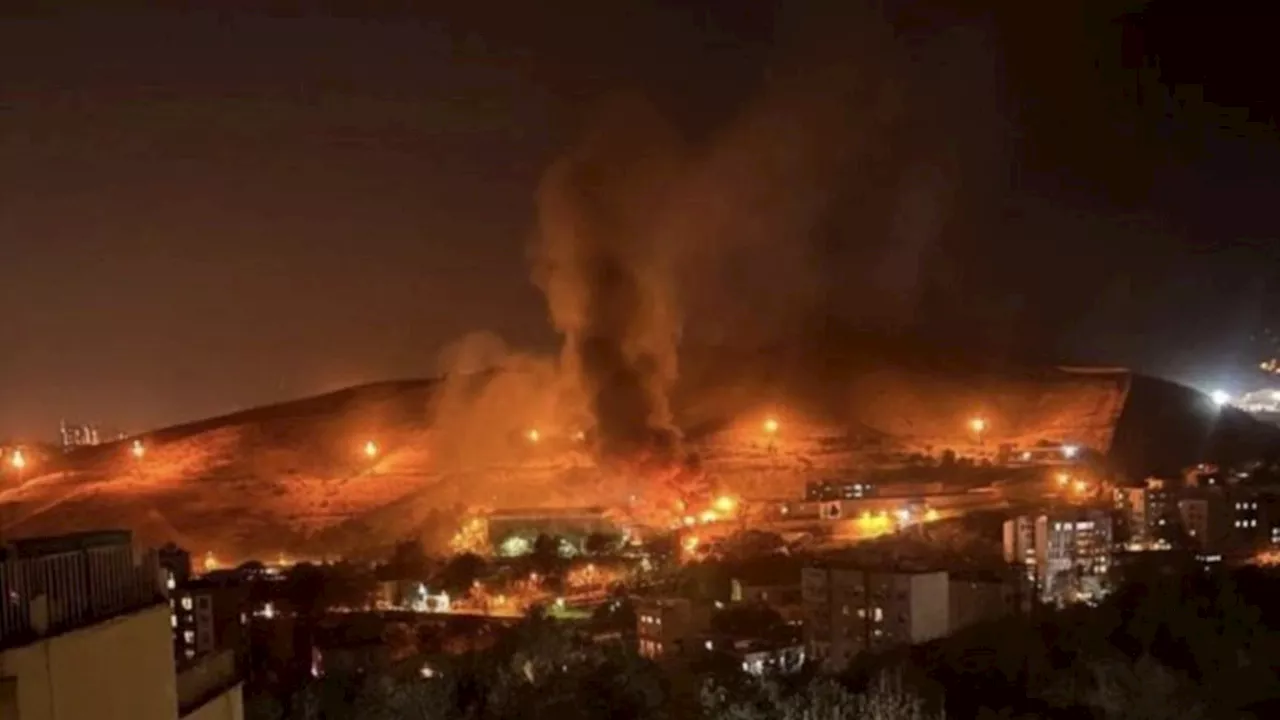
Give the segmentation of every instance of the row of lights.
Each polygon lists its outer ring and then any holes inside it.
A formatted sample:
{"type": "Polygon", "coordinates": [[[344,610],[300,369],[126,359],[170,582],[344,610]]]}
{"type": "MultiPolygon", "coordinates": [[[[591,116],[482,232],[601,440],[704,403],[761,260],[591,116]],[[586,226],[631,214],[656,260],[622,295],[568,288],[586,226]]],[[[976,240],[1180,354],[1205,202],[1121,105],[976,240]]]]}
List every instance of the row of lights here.
{"type": "MultiPolygon", "coordinates": [[[[28,465],[28,461],[21,449],[16,449],[11,454],[9,460],[9,464],[15,469],[20,471],[25,469],[28,465]]],[[[140,460],[145,456],[146,448],[140,440],[134,440],[130,448],[130,452],[133,457],[140,460]]]]}

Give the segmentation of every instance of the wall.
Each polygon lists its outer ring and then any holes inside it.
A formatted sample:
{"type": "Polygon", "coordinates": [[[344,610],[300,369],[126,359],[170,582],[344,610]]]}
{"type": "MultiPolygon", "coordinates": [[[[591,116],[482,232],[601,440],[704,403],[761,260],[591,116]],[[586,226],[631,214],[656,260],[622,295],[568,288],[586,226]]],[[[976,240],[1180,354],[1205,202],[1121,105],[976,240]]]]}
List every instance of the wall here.
{"type": "Polygon", "coordinates": [[[172,720],[177,714],[177,695],[173,660],[169,607],[161,604],[144,610],[62,634],[0,653],[0,677],[17,677],[17,704],[21,720],[172,720]]]}
{"type": "Polygon", "coordinates": [[[243,720],[243,702],[241,686],[237,685],[184,716],[180,720],[243,720]]]}
{"type": "Polygon", "coordinates": [[[947,572],[935,572],[909,575],[910,620],[911,624],[909,641],[914,644],[946,636],[950,630],[949,580],[947,572]]]}

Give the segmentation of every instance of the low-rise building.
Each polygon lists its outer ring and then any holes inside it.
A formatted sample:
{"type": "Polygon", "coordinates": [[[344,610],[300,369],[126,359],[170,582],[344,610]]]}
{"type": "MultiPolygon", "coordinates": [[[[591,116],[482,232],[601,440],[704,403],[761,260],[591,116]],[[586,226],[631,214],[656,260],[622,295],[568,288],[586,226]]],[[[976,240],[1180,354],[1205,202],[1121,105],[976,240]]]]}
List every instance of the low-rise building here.
{"type": "Polygon", "coordinates": [[[835,567],[813,567],[802,570],[802,596],[805,612],[805,643],[807,656],[838,670],[862,652],[922,642],[944,636],[950,631],[947,572],[912,572],[889,570],[835,567]]]}
{"type": "Polygon", "coordinates": [[[711,609],[686,598],[654,598],[641,600],[636,607],[639,654],[650,659],[670,658],[695,650],[699,636],[703,635],[710,626],[711,609]]]}
{"type": "Polygon", "coordinates": [[[970,626],[1025,612],[1030,609],[1030,587],[1023,577],[1014,573],[1008,574],[962,572],[949,574],[948,596],[949,616],[949,632],[953,633],[970,626]]]}

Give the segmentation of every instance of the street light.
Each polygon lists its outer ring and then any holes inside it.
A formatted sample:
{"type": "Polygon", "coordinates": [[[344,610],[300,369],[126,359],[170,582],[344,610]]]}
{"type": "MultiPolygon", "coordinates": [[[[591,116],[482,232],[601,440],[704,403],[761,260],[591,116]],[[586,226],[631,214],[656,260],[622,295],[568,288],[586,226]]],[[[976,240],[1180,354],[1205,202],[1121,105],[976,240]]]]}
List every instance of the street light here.
{"type": "Polygon", "coordinates": [[[780,429],[780,425],[777,419],[770,417],[765,420],[763,424],[763,429],[766,434],[771,435],[776,435],[780,429]]]}
{"type": "Polygon", "coordinates": [[[978,444],[982,444],[983,436],[988,424],[985,418],[981,417],[975,417],[970,420],[969,425],[976,437],[978,444]]]}

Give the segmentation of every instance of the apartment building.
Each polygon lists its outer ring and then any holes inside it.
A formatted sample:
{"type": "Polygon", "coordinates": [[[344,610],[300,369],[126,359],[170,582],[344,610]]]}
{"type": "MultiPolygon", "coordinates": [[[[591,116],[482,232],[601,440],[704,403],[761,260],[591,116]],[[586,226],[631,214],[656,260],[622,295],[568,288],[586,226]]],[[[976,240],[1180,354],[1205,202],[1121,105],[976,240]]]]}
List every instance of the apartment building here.
{"type": "Polygon", "coordinates": [[[802,570],[801,591],[805,614],[805,644],[807,656],[821,661],[833,670],[840,670],[861,652],[917,643],[944,636],[949,632],[949,608],[948,577],[946,572],[919,572],[831,567],[813,567],[802,570]]]}
{"type": "Polygon", "coordinates": [[[636,609],[639,652],[642,656],[652,659],[669,658],[692,652],[699,637],[710,628],[711,609],[684,598],[656,598],[641,601],[636,609]]]}
{"type": "Polygon", "coordinates": [[[1108,511],[1072,508],[1034,516],[1019,516],[1006,521],[1004,525],[1004,554],[1006,561],[1024,568],[1025,575],[1034,583],[1042,602],[1059,605],[1097,601],[1109,591],[1114,542],[1112,517],[1108,511]]]}
{"type": "Polygon", "coordinates": [[[0,597],[7,599],[0,607],[0,718],[7,720],[237,720],[243,717],[240,684],[233,658],[214,656],[179,673],[173,661],[170,613],[166,603],[164,577],[155,553],[135,553],[129,532],[109,531],[14,541],[0,548],[0,597]]]}

